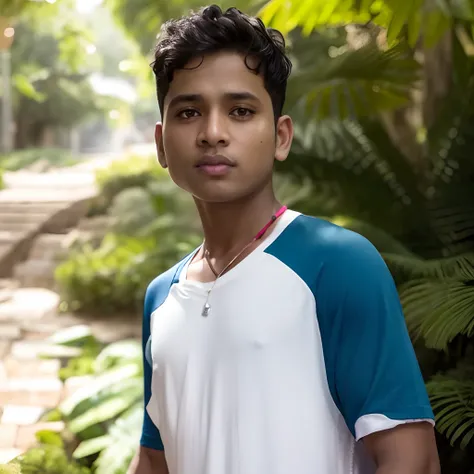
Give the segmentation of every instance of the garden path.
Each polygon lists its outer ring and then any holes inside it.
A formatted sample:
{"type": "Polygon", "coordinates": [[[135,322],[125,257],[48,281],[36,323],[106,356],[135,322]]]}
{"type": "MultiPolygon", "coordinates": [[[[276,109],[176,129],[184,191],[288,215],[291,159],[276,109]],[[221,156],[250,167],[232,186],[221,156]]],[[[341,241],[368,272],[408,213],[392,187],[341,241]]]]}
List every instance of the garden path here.
{"type": "Polygon", "coordinates": [[[70,229],[74,227],[86,212],[87,202],[97,194],[94,177],[96,169],[109,165],[119,155],[102,155],[90,157],[74,167],[43,173],[23,171],[4,174],[6,189],[0,191],[0,465],[6,463],[36,443],[36,433],[44,429],[58,431],[63,429],[62,422],[41,422],[42,415],[79,387],[83,380],[71,378],[64,384],[59,377],[59,371],[76,349],[63,347],[59,348],[51,344],[50,338],[57,330],[78,325],[87,325],[98,339],[106,343],[130,337],[139,337],[140,328],[134,321],[113,321],[113,332],[109,321],[81,318],[75,315],[59,314],[59,296],[46,285],[33,283],[46,279],[55,265],[55,257],[70,229]]]}

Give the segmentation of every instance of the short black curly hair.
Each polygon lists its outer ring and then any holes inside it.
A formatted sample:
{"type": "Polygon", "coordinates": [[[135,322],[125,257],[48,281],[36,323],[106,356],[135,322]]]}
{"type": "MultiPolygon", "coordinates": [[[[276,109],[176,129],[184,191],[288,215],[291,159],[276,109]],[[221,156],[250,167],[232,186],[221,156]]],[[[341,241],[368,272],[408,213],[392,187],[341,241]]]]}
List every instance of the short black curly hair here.
{"type": "Polygon", "coordinates": [[[218,5],[211,5],[180,19],[169,21],[163,24],[155,51],[155,59],[151,66],[155,75],[159,107],[163,117],[164,101],[175,70],[183,68],[191,59],[211,53],[228,50],[243,53],[247,57],[258,58],[257,66],[252,68],[246,60],[246,66],[257,74],[262,74],[265,87],[271,97],[275,119],[281,117],[285,99],[287,82],[293,65],[285,52],[285,41],[283,35],[275,29],[267,28],[259,18],[251,17],[234,8],[229,8],[224,13],[218,5]]]}

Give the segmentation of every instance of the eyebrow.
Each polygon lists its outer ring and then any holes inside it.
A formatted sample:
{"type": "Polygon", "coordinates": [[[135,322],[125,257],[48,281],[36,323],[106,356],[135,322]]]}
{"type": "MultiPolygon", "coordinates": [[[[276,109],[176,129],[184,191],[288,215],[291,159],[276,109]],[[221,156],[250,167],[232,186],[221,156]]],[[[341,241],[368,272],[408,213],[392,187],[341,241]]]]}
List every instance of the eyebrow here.
{"type": "MultiPolygon", "coordinates": [[[[181,94],[174,97],[170,102],[168,106],[169,108],[174,107],[180,104],[187,103],[194,103],[203,101],[203,96],[199,94],[181,94]]],[[[249,92],[226,92],[223,97],[228,100],[251,100],[257,102],[261,102],[259,98],[255,95],[249,92]]]]}

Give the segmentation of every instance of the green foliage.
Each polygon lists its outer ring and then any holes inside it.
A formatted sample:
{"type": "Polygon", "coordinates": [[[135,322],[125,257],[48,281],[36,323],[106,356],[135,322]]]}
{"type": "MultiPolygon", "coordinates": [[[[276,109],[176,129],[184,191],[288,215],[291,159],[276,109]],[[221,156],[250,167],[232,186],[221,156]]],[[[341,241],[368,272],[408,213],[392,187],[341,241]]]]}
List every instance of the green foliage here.
{"type": "MultiPolygon", "coordinates": [[[[176,18],[189,13],[190,10],[197,10],[205,5],[199,0],[193,0],[169,2],[150,2],[147,0],[106,0],[107,4],[112,8],[113,13],[129,34],[135,38],[139,43],[143,53],[149,55],[156,41],[156,37],[160,30],[162,24],[166,21],[172,18],[176,18]]],[[[257,12],[257,8],[262,4],[262,1],[244,0],[224,0],[219,2],[220,8],[236,7],[246,11],[252,11],[257,12]]]]}
{"type": "Polygon", "coordinates": [[[474,254],[467,254],[456,258],[438,261],[420,262],[416,265],[416,271],[428,275],[422,278],[411,279],[400,287],[401,300],[406,311],[407,323],[416,337],[423,336],[426,346],[440,350],[446,350],[450,342],[460,335],[474,336],[474,268],[472,264],[474,260],[474,254]],[[429,272],[433,272],[429,279],[429,272]]]}
{"type": "MultiPolygon", "coordinates": [[[[3,171],[0,167],[0,189],[1,191],[4,187],[3,172],[3,171]]],[[[0,163],[1,165],[1,161],[0,163]]]]}
{"type": "Polygon", "coordinates": [[[39,161],[45,162],[49,167],[62,167],[73,166],[79,162],[78,158],[74,157],[69,150],[50,148],[32,148],[30,149],[14,151],[6,155],[0,155],[0,166],[7,171],[16,171],[30,166],[39,161]]]}
{"type": "Polygon", "coordinates": [[[113,219],[112,233],[106,236],[98,249],[87,243],[73,250],[69,258],[56,269],[56,277],[64,302],[71,310],[112,313],[119,311],[137,311],[141,306],[146,287],[156,276],[173,265],[198,245],[200,241],[196,223],[196,213],[192,199],[174,185],[168,176],[151,157],[130,156],[115,162],[97,173],[97,182],[101,193],[94,207],[94,213],[108,213],[113,219]]]}
{"type": "Polygon", "coordinates": [[[316,120],[330,118],[345,119],[377,114],[377,112],[396,108],[410,103],[411,91],[415,82],[419,77],[419,66],[412,53],[406,46],[398,45],[386,51],[381,50],[375,41],[370,39],[362,46],[356,49],[340,43],[341,39],[345,40],[344,31],[336,30],[304,37],[299,34],[292,34],[290,51],[294,64],[294,69],[288,85],[287,109],[292,112],[295,105],[299,105],[305,116],[316,120]],[[315,61],[319,64],[315,68],[315,61]]]}
{"type": "Polygon", "coordinates": [[[98,249],[86,244],[72,253],[68,260],[59,265],[56,271],[56,277],[63,300],[70,310],[107,314],[125,311],[137,312],[141,306],[146,288],[153,279],[172,265],[195,247],[197,241],[194,235],[179,235],[169,223],[156,237],[131,237],[108,234],[98,249]]]}
{"type": "MultiPolygon", "coordinates": [[[[14,460],[11,465],[20,469],[16,471],[22,474],[90,474],[89,469],[82,467],[75,462],[68,459],[67,455],[62,447],[50,445],[46,445],[31,449],[14,460]]],[[[14,473],[15,471],[9,471],[14,473]]]]}
{"type": "Polygon", "coordinates": [[[0,0],[0,11],[3,17],[14,17],[21,14],[22,15],[28,14],[33,15],[37,18],[47,19],[57,14],[60,6],[65,4],[69,0],[58,0],[57,5],[52,2],[34,2],[30,0],[0,0]]]}
{"type": "Polygon", "coordinates": [[[98,54],[88,54],[88,49],[93,43],[93,37],[90,30],[77,14],[74,0],[57,0],[57,15],[45,18],[39,14],[40,9],[29,10],[15,21],[15,40],[12,46],[12,81],[14,88],[13,100],[15,119],[17,124],[16,143],[17,148],[41,145],[44,132],[47,127],[67,128],[79,124],[93,115],[99,115],[113,107],[118,108],[122,102],[111,96],[100,96],[96,94],[89,80],[89,74],[100,70],[101,62],[98,54]]]}
{"type": "Polygon", "coordinates": [[[4,465],[0,465],[0,474],[21,474],[21,467],[16,463],[14,464],[4,465]]]}
{"type": "Polygon", "coordinates": [[[124,190],[115,197],[108,211],[108,215],[112,217],[114,224],[113,228],[115,232],[129,235],[142,232],[149,227],[151,222],[156,218],[156,211],[153,205],[152,198],[150,194],[147,190],[140,187],[129,188],[124,190]]]}
{"type": "Polygon", "coordinates": [[[59,332],[49,341],[53,344],[57,344],[69,346],[70,345],[81,348],[81,354],[68,360],[66,366],[61,367],[58,374],[61,380],[65,380],[71,377],[79,377],[93,374],[96,360],[103,346],[93,336],[90,328],[86,326],[77,326],[59,332]]]}
{"type": "Polygon", "coordinates": [[[129,155],[120,160],[113,161],[107,168],[97,170],[96,181],[101,193],[94,206],[94,213],[98,214],[105,213],[110,206],[114,198],[120,193],[128,188],[137,187],[146,188],[153,183],[160,183],[169,180],[168,174],[158,165],[157,160],[152,157],[146,157],[138,155],[129,155]]]}
{"type": "Polygon", "coordinates": [[[444,375],[435,376],[427,385],[428,390],[436,415],[437,429],[449,439],[452,445],[458,442],[463,450],[471,443],[474,436],[474,408],[473,404],[474,396],[474,374],[472,362],[465,366],[461,366],[451,371],[444,375]]]}
{"type": "Polygon", "coordinates": [[[90,384],[79,390],[61,403],[59,409],[67,423],[67,429],[78,437],[81,441],[73,453],[75,459],[95,458],[93,471],[97,474],[125,474],[138,444],[143,414],[143,381],[142,348],[139,342],[130,340],[114,343],[107,346],[97,356],[93,364],[93,379],[90,384]],[[92,434],[88,430],[93,427],[101,429],[92,434]]]}
{"type": "Polygon", "coordinates": [[[304,34],[310,34],[313,30],[331,26],[337,26],[351,24],[358,24],[363,25],[371,22],[379,27],[386,28],[388,41],[392,43],[401,37],[408,39],[411,45],[415,46],[421,34],[425,43],[430,46],[436,43],[451,26],[456,16],[462,16],[462,20],[472,21],[472,14],[463,14],[462,9],[455,9],[449,4],[445,2],[433,3],[421,0],[413,2],[388,0],[384,1],[369,0],[364,2],[336,0],[327,1],[315,0],[292,1],[276,0],[270,0],[260,12],[264,22],[284,32],[288,32],[297,27],[302,27],[304,34]]]}
{"type": "Polygon", "coordinates": [[[125,311],[138,309],[148,283],[159,273],[159,269],[164,269],[155,251],[155,240],[151,238],[144,238],[120,237],[109,233],[98,249],[94,249],[90,244],[84,244],[81,248],[74,250],[68,260],[59,265],[56,271],[56,279],[59,285],[61,294],[69,309],[79,311],[108,312],[125,311]]]}

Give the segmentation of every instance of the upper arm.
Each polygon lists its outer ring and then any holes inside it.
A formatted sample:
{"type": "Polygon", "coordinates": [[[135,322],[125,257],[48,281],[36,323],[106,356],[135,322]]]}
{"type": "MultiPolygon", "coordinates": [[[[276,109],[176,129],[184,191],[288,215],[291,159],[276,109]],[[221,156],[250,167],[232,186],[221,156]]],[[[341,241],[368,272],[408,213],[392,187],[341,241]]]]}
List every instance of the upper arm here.
{"type": "Polygon", "coordinates": [[[383,259],[373,246],[364,238],[352,232],[341,230],[341,238],[323,266],[317,283],[316,304],[322,335],[329,386],[334,400],[355,438],[359,439],[373,433],[393,428],[398,425],[419,420],[433,421],[433,415],[420,369],[409,337],[395,284],[383,259]]]}
{"type": "Polygon", "coordinates": [[[138,451],[129,469],[128,474],[169,474],[166,462],[164,451],[159,451],[141,446],[138,451]]]}
{"type": "Polygon", "coordinates": [[[151,340],[150,321],[151,313],[153,309],[154,296],[152,287],[149,287],[146,294],[143,315],[142,341],[143,357],[144,389],[144,414],[142,432],[140,443],[142,447],[163,451],[164,447],[159,431],[151,419],[147,411],[147,406],[151,398],[152,382],[151,340]]]}
{"type": "Polygon", "coordinates": [[[375,461],[378,468],[382,471],[385,467],[390,468],[397,469],[405,474],[440,474],[440,468],[433,427],[426,423],[415,423],[409,424],[401,425],[391,430],[373,433],[364,438],[364,443],[369,453],[375,461]]]}

